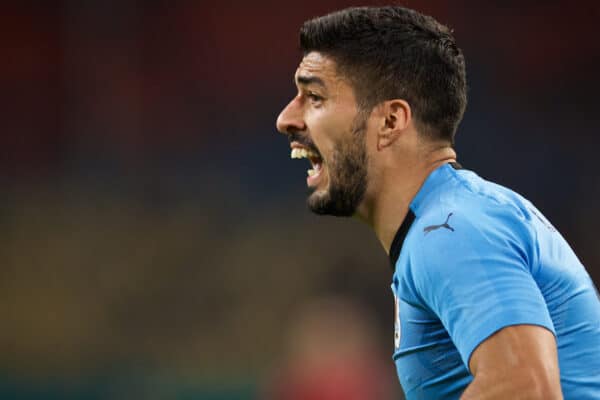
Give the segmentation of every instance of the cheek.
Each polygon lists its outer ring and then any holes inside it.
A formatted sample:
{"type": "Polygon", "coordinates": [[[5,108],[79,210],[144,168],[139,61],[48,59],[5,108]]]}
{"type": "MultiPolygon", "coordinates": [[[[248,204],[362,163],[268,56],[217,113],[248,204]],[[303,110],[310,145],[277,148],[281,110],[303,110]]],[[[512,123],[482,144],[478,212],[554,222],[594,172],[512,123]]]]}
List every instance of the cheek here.
{"type": "Polygon", "coordinates": [[[345,116],[341,113],[336,112],[336,109],[331,110],[315,110],[307,115],[306,121],[310,136],[326,161],[329,160],[334,151],[343,140],[347,139],[347,135],[351,134],[351,126],[352,116],[345,116]]]}

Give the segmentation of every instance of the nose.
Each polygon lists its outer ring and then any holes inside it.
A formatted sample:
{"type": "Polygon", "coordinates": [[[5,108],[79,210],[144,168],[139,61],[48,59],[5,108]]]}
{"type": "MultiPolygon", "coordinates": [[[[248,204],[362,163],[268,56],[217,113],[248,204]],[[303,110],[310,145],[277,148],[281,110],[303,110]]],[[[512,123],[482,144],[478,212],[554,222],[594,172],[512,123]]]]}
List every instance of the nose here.
{"type": "Polygon", "coordinates": [[[295,98],[290,101],[287,105],[281,112],[278,117],[276,122],[276,126],[278,131],[284,134],[288,134],[294,131],[301,131],[305,130],[306,126],[304,120],[303,121],[302,109],[298,95],[295,98]]]}

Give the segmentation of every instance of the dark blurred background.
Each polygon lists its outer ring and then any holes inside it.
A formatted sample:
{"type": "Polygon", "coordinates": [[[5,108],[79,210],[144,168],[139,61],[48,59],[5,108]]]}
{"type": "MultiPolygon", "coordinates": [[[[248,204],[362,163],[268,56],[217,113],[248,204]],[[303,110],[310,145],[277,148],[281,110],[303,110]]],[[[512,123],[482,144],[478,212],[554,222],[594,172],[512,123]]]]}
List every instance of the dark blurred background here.
{"type": "MultiPolygon", "coordinates": [[[[370,3],[326,0],[287,3],[272,1],[68,1],[3,2],[0,6],[0,206],[0,398],[15,399],[354,399],[338,388],[345,387],[358,399],[402,398],[391,358],[393,343],[393,306],[387,257],[368,228],[355,221],[311,216],[305,206],[305,163],[290,161],[287,140],[273,128],[278,112],[294,94],[293,75],[299,58],[297,31],[303,20],[340,8],[370,3]]],[[[412,1],[401,3],[432,15],[452,28],[466,55],[469,80],[469,107],[456,139],[460,163],[483,176],[517,190],[537,204],[570,242],[598,285],[600,281],[600,180],[597,157],[600,140],[600,42],[598,32],[600,5],[590,1],[412,1]]]]}

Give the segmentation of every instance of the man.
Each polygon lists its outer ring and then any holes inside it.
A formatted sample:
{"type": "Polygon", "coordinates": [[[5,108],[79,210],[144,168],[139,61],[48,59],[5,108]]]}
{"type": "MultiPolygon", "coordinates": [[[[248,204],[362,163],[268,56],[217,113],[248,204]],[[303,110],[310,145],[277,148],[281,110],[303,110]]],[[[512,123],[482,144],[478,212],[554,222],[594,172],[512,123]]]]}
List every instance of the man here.
{"type": "Polygon", "coordinates": [[[309,207],[317,214],[358,217],[372,227],[395,267],[392,286],[396,303],[395,363],[407,399],[600,399],[600,302],[588,274],[563,238],[530,202],[508,189],[486,181],[457,165],[453,138],[466,106],[466,86],[464,58],[449,30],[431,18],[401,7],[351,8],[305,22],[299,34],[304,56],[294,76],[299,92],[279,115],[276,128],[290,138],[292,158],[308,158],[313,167],[308,171],[309,207]]]}

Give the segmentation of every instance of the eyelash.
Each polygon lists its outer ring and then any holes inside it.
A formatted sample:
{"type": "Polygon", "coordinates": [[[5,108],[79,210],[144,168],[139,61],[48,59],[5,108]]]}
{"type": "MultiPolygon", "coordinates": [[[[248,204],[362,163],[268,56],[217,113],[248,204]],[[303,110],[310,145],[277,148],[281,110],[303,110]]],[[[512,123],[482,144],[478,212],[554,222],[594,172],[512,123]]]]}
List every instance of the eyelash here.
{"type": "Polygon", "coordinates": [[[308,95],[307,96],[311,102],[321,102],[323,99],[324,98],[314,93],[310,92],[306,94],[308,95]]]}

